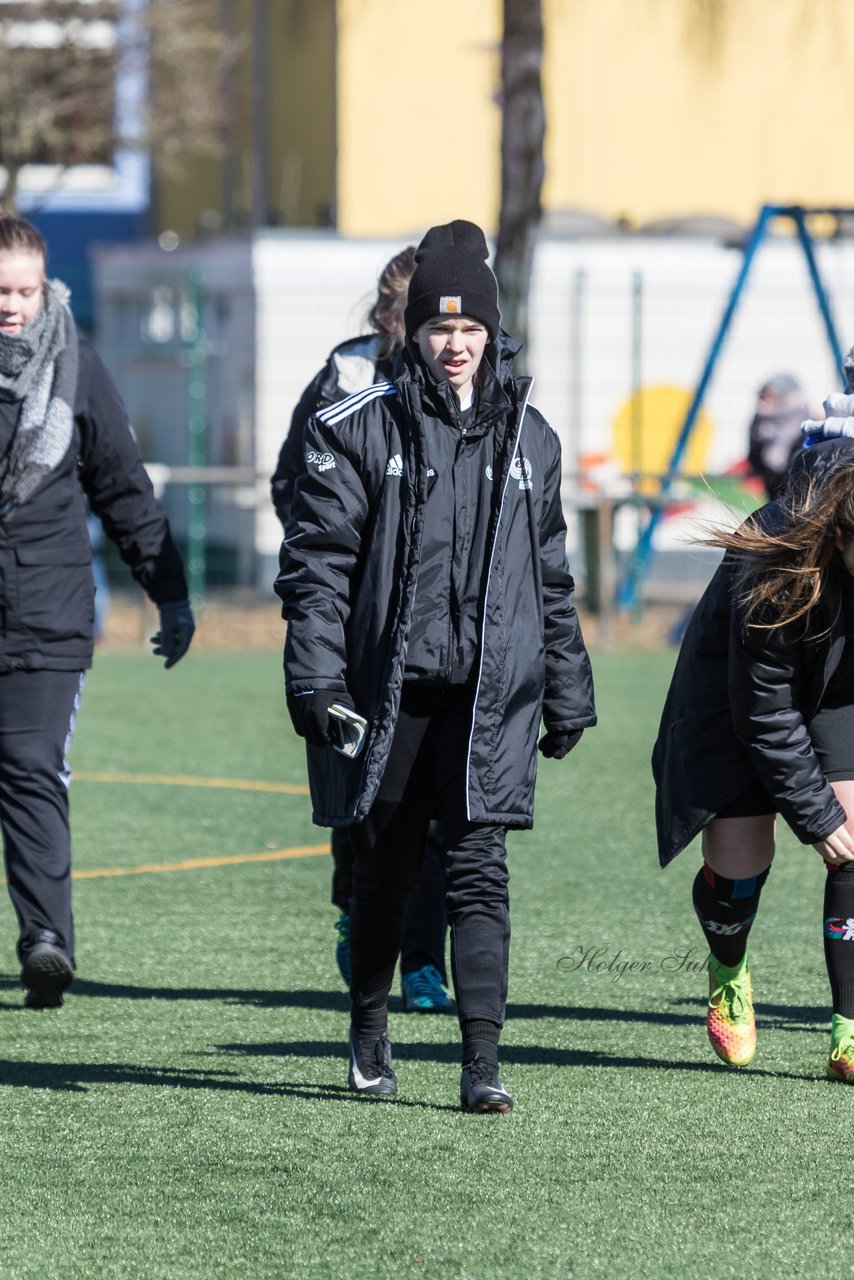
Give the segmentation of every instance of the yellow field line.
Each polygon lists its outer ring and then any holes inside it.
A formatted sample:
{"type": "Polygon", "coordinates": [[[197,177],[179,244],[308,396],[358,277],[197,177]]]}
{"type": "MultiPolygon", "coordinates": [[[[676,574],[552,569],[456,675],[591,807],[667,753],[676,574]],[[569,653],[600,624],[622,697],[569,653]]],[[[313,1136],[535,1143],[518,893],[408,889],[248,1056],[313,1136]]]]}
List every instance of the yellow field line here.
{"type": "MultiPolygon", "coordinates": [[[[72,871],[72,879],[89,879],[184,871],[258,862],[265,862],[328,855],[331,847],[328,842],[323,844],[300,846],[258,853],[184,860],[172,863],[143,864],[134,866],[72,871]]],[[[5,879],[0,877],[0,883],[5,883],[5,879]]]]}
{"type": "Polygon", "coordinates": [[[75,780],[91,782],[173,786],[242,790],[282,794],[293,794],[306,795],[309,790],[307,785],[222,778],[217,778],[177,775],[133,774],[84,771],[74,770],[73,775],[75,780]]]}
{"type": "MultiPolygon", "coordinates": [[[[300,846],[248,854],[182,860],[174,863],[155,863],[132,866],[72,871],[72,879],[102,878],[184,871],[250,863],[277,861],[330,854],[330,844],[326,843],[300,846]]],[[[242,790],[284,794],[308,794],[307,785],[175,775],[128,774],[82,771],[75,771],[74,778],[83,781],[148,785],[186,786],[242,790]]],[[[0,883],[5,883],[5,878],[0,877],[0,883]]]]}

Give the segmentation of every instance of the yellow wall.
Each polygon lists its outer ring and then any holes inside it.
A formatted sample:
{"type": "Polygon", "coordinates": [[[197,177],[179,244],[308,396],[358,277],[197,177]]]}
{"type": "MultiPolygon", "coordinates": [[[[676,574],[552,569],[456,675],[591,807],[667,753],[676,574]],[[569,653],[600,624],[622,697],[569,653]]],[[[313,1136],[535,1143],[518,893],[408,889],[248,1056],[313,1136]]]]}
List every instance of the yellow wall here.
{"type": "Polygon", "coordinates": [[[501,0],[338,0],[338,224],[344,234],[360,236],[417,236],[430,225],[464,216],[493,230],[497,221],[500,175],[500,112],[494,100],[499,76],[501,0]]]}
{"type": "MultiPolygon", "coordinates": [[[[276,223],[303,226],[328,225],[335,198],[335,0],[271,0],[269,7],[270,90],[268,108],[269,152],[269,205],[276,223]]],[[[161,175],[158,182],[157,215],[158,229],[171,228],[183,236],[193,236],[203,211],[220,209],[221,163],[217,158],[186,157],[176,175],[161,175]]],[[[239,50],[235,72],[235,108],[231,122],[237,149],[236,177],[232,197],[239,225],[248,221],[252,197],[252,105],[251,0],[238,0],[235,13],[239,50]]]]}
{"type": "Polygon", "coordinates": [[[583,207],[610,217],[625,215],[635,224],[660,216],[712,212],[749,222],[761,202],[854,203],[854,181],[848,171],[850,123],[854,117],[854,32],[848,0],[659,0],[545,0],[547,38],[545,76],[549,116],[545,202],[550,208],[583,207]],[[719,36],[704,31],[697,15],[711,10],[721,13],[719,36]]]}
{"type": "MultiPolygon", "coordinates": [[[[854,203],[854,182],[847,163],[854,110],[854,24],[849,0],[543,0],[546,41],[544,77],[548,122],[544,208],[581,208],[638,225],[658,217],[713,213],[749,223],[761,202],[854,203]]],[[[399,235],[460,214],[495,228],[500,187],[500,116],[493,97],[498,86],[501,4],[495,0],[339,0],[339,226],[347,234],[399,235]]]]}
{"type": "Polygon", "coordinates": [[[335,0],[271,0],[271,84],[270,125],[271,205],[284,225],[328,225],[335,198],[335,0]]]}
{"type": "MultiPolygon", "coordinates": [[[[546,40],[544,75],[548,124],[544,205],[548,211],[579,208],[639,225],[657,218],[710,212],[749,223],[761,202],[854,203],[854,178],[848,175],[854,104],[854,25],[851,0],[543,0],[546,40]],[[709,14],[719,16],[718,28],[703,25],[709,14]]],[[[500,198],[500,111],[496,100],[500,74],[502,0],[272,0],[270,117],[271,206],[285,225],[323,225],[325,211],[337,204],[337,225],[345,235],[413,238],[431,224],[462,215],[495,232],[500,198]]],[[[182,181],[161,183],[160,224],[192,233],[200,209],[219,203],[219,168],[212,162],[191,162],[182,181]]],[[[242,56],[236,128],[243,153],[237,203],[246,210],[251,192],[249,47],[242,56]]],[[[250,29],[251,0],[238,0],[238,17],[246,38],[250,29]]]]}

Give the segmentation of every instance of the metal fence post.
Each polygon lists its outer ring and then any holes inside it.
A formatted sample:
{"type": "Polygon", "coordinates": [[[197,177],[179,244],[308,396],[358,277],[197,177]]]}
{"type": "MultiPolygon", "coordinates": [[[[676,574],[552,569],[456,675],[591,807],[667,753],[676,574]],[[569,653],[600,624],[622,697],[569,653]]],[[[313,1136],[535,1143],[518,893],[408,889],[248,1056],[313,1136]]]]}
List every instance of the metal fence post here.
{"type": "MultiPolygon", "coordinates": [[[[203,305],[203,280],[201,268],[195,267],[188,270],[188,294],[190,327],[188,356],[188,398],[189,404],[188,427],[189,440],[188,463],[191,468],[203,468],[206,460],[206,362],[203,305]]],[[[189,508],[187,562],[188,585],[191,599],[200,609],[204,598],[206,569],[205,546],[205,513],[206,491],[204,485],[194,483],[189,486],[188,496],[189,508]]]]}
{"type": "Polygon", "coordinates": [[[643,276],[641,270],[635,269],[632,274],[631,374],[631,469],[636,478],[643,469],[642,361],[643,315],[643,276]]]}
{"type": "Polygon", "coordinates": [[[579,476],[581,468],[581,441],[582,435],[581,412],[582,390],[582,339],[584,296],[586,277],[584,268],[577,268],[573,277],[570,302],[570,377],[569,400],[569,451],[575,476],[579,476]]]}

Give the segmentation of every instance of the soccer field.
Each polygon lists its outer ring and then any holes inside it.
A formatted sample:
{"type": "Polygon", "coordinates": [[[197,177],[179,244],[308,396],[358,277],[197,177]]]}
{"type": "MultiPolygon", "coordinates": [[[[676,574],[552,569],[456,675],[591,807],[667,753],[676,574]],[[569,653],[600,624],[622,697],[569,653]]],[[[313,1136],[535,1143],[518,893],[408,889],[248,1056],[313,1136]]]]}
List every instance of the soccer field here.
{"type": "Polygon", "coordinates": [[[502,1047],[502,1075],[517,1104],[510,1117],[460,1115],[456,1019],[402,1014],[395,994],[390,1025],[401,1094],[390,1104],[355,1099],[346,1090],[347,999],[334,965],[327,832],[311,825],[302,751],[284,712],[279,654],[228,655],[198,652],[167,673],[147,655],[100,654],[88,679],[71,756],[78,978],[63,1010],[24,1012],[14,953],[14,920],[5,894],[0,971],[1,1280],[170,1280],[424,1277],[499,1280],[533,1277],[823,1277],[850,1273],[851,1209],[840,1204],[851,1172],[844,1153],[854,1096],[823,1078],[830,1018],[820,928],[823,869],[785,830],[751,943],[760,1046],[752,1067],[735,1073],[716,1062],[703,1030],[704,952],[689,900],[697,850],[661,873],[655,856],[649,754],[674,654],[593,654],[600,722],[566,761],[541,764],[535,829],[510,836],[513,925],[508,1023],[502,1047]]]}

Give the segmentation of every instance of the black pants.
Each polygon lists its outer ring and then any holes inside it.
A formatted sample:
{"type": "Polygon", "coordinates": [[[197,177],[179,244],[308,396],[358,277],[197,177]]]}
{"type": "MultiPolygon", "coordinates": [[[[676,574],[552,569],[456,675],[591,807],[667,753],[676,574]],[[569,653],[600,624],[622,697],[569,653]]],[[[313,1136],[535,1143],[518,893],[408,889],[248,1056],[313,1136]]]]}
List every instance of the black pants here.
{"type": "Polygon", "coordinates": [[[0,673],[0,816],[8,890],[19,921],[18,956],[22,959],[42,930],[54,931],[68,957],[74,963],[74,941],[71,908],[71,859],[68,793],[70,778],[65,758],[73,729],[82,681],[80,672],[42,670],[0,673]]]}
{"type": "Polygon", "coordinates": [[[376,799],[365,822],[352,829],[355,852],[351,937],[352,995],[354,1003],[375,1004],[387,996],[405,932],[407,903],[420,874],[429,823],[434,816],[440,819],[447,910],[451,928],[451,963],[460,1022],[481,1018],[503,1025],[506,999],[510,932],[508,881],[504,826],[469,822],[465,807],[465,766],[471,720],[472,691],[455,689],[422,691],[405,687],[387,767],[376,799]]]}
{"type": "MultiPolygon", "coordinates": [[[[445,940],[447,925],[442,858],[441,825],[436,822],[430,822],[422,868],[406,912],[406,926],[401,948],[400,969],[402,974],[410,973],[427,965],[434,965],[447,984],[445,961],[445,940]]],[[[332,902],[343,914],[349,914],[351,909],[354,850],[350,827],[333,829],[331,841],[334,866],[332,881],[332,902]]]]}

